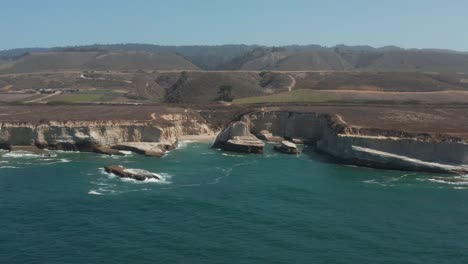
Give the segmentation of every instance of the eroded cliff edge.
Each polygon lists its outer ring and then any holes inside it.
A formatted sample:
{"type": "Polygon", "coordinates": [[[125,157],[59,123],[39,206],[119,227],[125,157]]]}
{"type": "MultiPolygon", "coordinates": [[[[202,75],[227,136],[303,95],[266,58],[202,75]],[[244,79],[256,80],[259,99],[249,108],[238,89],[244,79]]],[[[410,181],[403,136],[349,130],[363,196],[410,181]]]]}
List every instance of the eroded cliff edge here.
{"type": "Polygon", "coordinates": [[[8,148],[13,145],[31,145],[43,148],[65,150],[91,151],[112,154],[111,148],[136,151],[153,156],[161,156],[166,151],[175,147],[180,137],[186,135],[214,134],[213,127],[218,128],[221,118],[225,124],[231,119],[246,125],[233,128],[234,121],[219,136],[214,146],[224,146],[224,141],[235,140],[227,143],[255,153],[261,153],[262,143],[255,138],[261,136],[261,132],[266,130],[275,136],[298,139],[313,147],[319,152],[324,153],[343,163],[380,168],[441,172],[451,172],[468,173],[468,144],[464,138],[440,134],[405,132],[400,130],[378,129],[370,127],[358,127],[347,123],[341,116],[330,113],[279,110],[263,111],[255,111],[235,117],[212,111],[205,115],[193,110],[180,110],[142,116],[142,120],[109,120],[81,121],[77,120],[67,121],[46,121],[16,122],[10,121],[0,122],[0,148],[8,148]],[[248,145],[256,144],[254,148],[242,146],[244,143],[248,145]]]}
{"type": "Polygon", "coordinates": [[[0,122],[0,148],[8,149],[12,146],[35,146],[41,148],[72,151],[105,152],[105,149],[117,148],[124,149],[140,149],[143,154],[147,153],[158,156],[168,150],[176,147],[179,137],[188,134],[206,134],[213,133],[205,120],[199,116],[189,113],[185,114],[169,114],[153,115],[150,120],[78,121],[50,121],[44,120],[37,122],[0,122]]]}
{"type": "MultiPolygon", "coordinates": [[[[342,163],[379,168],[439,172],[468,173],[468,144],[464,139],[443,135],[433,135],[422,133],[410,133],[397,130],[383,130],[357,127],[347,124],[340,116],[327,114],[284,111],[270,111],[268,112],[257,112],[245,115],[239,120],[248,126],[249,133],[259,136],[261,131],[267,130],[276,136],[288,138],[297,138],[315,147],[316,151],[326,154],[342,163]]],[[[215,142],[215,146],[221,146],[223,138],[219,137],[215,142]]]]}

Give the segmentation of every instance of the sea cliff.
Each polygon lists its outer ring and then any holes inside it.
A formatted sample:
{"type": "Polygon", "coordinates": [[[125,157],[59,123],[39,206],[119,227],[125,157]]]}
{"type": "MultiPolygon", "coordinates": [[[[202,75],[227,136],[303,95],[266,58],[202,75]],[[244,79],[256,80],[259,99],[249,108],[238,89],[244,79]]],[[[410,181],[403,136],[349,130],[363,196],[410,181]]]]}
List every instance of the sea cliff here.
{"type": "MultiPolygon", "coordinates": [[[[316,151],[326,154],[343,163],[380,168],[437,172],[443,172],[464,173],[468,172],[468,144],[464,139],[443,135],[435,136],[423,133],[409,133],[402,131],[355,127],[348,124],[338,116],[328,114],[282,111],[272,111],[270,112],[257,112],[245,115],[240,120],[248,126],[248,131],[257,136],[261,136],[261,132],[266,130],[276,136],[299,139],[314,147],[316,151]]],[[[214,146],[222,145],[219,137],[214,146]]]]}
{"type": "Polygon", "coordinates": [[[204,121],[188,115],[178,114],[153,116],[153,119],[146,121],[131,121],[127,120],[101,121],[65,121],[15,122],[4,122],[0,123],[0,147],[8,149],[11,145],[34,146],[41,148],[64,150],[89,151],[94,151],[96,146],[113,147],[127,143],[158,143],[158,145],[153,144],[151,145],[164,151],[175,147],[178,141],[178,137],[187,134],[196,134],[213,133],[209,127],[204,121]]]}

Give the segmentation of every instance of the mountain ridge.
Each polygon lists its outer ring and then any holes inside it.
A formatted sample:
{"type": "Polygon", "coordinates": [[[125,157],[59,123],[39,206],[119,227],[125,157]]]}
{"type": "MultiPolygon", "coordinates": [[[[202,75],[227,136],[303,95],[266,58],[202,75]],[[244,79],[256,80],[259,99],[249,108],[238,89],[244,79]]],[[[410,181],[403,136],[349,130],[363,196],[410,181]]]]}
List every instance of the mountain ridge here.
{"type": "MultiPolygon", "coordinates": [[[[292,45],[277,47],[254,45],[233,44],[210,46],[206,45],[180,46],[166,46],[147,44],[130,43],[128,44],[101,44],[47,48],[25,48],[0,51],[0,59],[3,70],[28,56],[33,56],[38,53],[66,57],[71,53],[78,54],[77,57],[85,57],[91,53],[108,54],[113,54],[121,59],[107,65],[109,69],[134,70],[157,70],[168,69],[167,64],[174,65],[171,69],[190,70],[197,68],[204,70],[248,70],[267,71],[271,70],[284,71],[345,71],[349,70],[366,71],[409,71],[432,72],[455,72],[468,73],[468,52],[439,49],[405,49],[395,46],[386,46],[378,48],[364,45],[358,46],[338,45],[331,47],[316,45],[292,45]],[[167,59],[150,63],[131,63],[137,61],[143,61],[142,53],[150,57],[155,53],[167,59]],[[127,64],[132,67],[123,67],[114,63],[127,64]],[[133,53],[137,58],[123,55],[133,53]],[[182,58],[188,61],[181,64],[182,58]],[[193,63],[195,67],[188,66],[193,63]]],[[[64,65],[63,68],[74,68],[69,65],[64,65]]],[[[77,63],[73,60],[69,60],[71,64],[77,63]]]]}

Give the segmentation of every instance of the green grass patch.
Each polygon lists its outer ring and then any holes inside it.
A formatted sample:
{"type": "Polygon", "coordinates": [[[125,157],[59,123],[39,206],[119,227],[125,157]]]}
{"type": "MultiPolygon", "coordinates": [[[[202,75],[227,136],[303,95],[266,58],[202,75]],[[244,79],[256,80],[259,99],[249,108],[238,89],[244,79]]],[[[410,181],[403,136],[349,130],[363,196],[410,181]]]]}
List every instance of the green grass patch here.
{"type": "Polygon", "coordinates": [[[78,102],[98,102],[103,101],[105,95],[103,94],[61,94],[47,99],[47,101],[52,102],[56,101],[61,102],[77,103],[78,102]]]}
{"type": "Polygon", "coordinates": [[[300,90],[294,90],[290,92],[281,93],[262,96],[251,97],[236,99],[235,98],[234,103],[239,104],[271,103],[296,102],[324,102],[333,101],[339,99],[335,95],[306,89],[302,89],[300,90]]]}

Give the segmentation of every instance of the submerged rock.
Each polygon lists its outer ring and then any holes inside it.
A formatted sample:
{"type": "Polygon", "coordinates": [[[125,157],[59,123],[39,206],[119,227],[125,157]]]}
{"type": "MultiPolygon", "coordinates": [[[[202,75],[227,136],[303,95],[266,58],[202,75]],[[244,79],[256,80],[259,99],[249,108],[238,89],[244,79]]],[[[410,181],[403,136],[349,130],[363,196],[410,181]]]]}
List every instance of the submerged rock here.
{"type": "Polygon", "coordinates": [[[159,157],[161,157],[165,155],[166,151],[172,148],[172,146],[165,144],[160,143],[140,142],[129,142],[127,143],[122,143],[112,147],[113,149],[129,151],[148,156],[159,157]]]}
{"type": "Polygon", "coordinates": [[[107,173],[112,173],[122,178],[129,178],[134,179],[139,181],[143,181],[149,179],[155,179],[159,180],[161,179],[148,171],[140,169],[129,169],[119,165],[110,165],[112,166],[107,166],[104,168],[107,173]]]}
{"type": "Polygon", "coordinates": [[[249,153],[263,153],[264,145],[266,144],[249,132],[248,124],[244,122],[239,121],[231,124],[218,135],[213,146],[213,147],[222,149],[228,151],[240,152],[249,153]]]}
{"type": "Polygon", "coordinates": [[[122,156],[125,155],[121,152],[115,149],[109,148],[111,147],[103,146],[96,146],[95,148],[94,146],[93,152],[101,154],[110,155],[115,155],[122,156]]]}
{"type": "Polygon", "coordinates": [[[27,152],[38,155],[42,155],[47,156],[48,152],[47,154],[46,150],[38,148],[38,147],[30,145],[26,146],[20,146],[14,145],[16,146],[11,146],[10,149],[11,152],[27,152]]]}
{"type": "Polygon", "coordinates": [[[9,143],[5,142],[0,142],[0,150],[5,150],[10,151],[11,149],[11,145],[9,143]]]}
{"type": "Polygon", "coordinates": [[[281,144],[274,146],[274,150],[275,150],[282,153],[289,154],[299,154],[300,152],[300,151],[297,147],[297,145],[291,142],[287,141],[282,141],[281,144]]]}

